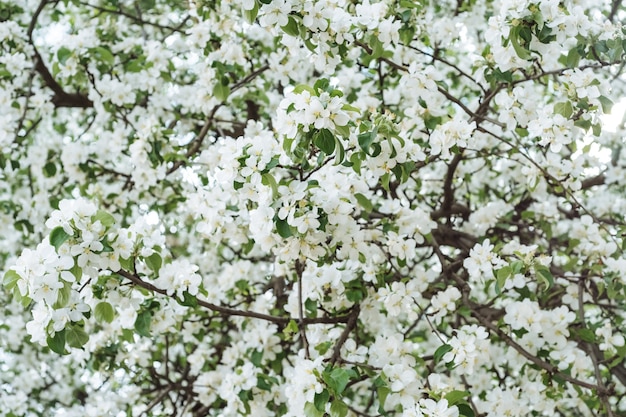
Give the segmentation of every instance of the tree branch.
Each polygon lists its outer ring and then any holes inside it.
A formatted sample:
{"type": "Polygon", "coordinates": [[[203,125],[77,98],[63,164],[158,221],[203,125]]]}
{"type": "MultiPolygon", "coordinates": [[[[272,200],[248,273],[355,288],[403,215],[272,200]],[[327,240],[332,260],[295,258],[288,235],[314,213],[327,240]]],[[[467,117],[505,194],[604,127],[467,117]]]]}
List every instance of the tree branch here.
{"type": "MultiPolygon", "coordinates": [[[[287,324],[293,319],[288,317],[280,317],[251,311],[232,309],[234,308],[220,306],[197,298],[198,305],[202,307],[225,316],[236,316],[260,319],[283,325],[287,324]]],[[[166,290],[161,289],[148,282],[142,280],[137,274],[124,270],[120,270],[115,273],[129,280],[134,284],[149,291],[163,295],[176,300],[175,294],[169,295],[166,290]]],[[[351,315],[343,315],[345,316],[331,317],[305,318],[301,319],[304,324],[331,324],[346,323],[349,319],[351,315]]]]}
{"type": "Polygon", "coordinates": [[[610,13],[607,17],[609,21],[614,22],[615,18],[616,17],[623,0],[613,0],[611,7],[610,13]]]}
{"type": "MultiPolygon", "coordinates": [[[[207,117],[201,130],[195,138],[191,141],[190,146],[185,156],[185,159],[176,161],[166,172],[167,176],[189,162],[187,160],[199,152],[202,146],[204,140],[209,131],[215,116],[218,110],[224,103],[220,103],[213,108],[211,112],[207,117]]],[[[246,76],[233,85],[231,89],[231,93],[241,88],[249,82],[264,72],[269,69],[269,65],[266,64],[246,76]]]]}
{"type": "Polygon", "coordinates": [[[551,364],[532,354],[525,349],[514,340],[505,332],[497,326],[492,323],[489,319],[482,315],[480,310],[485,307],[470,300],[469,295],[471,289],[467,281],[463,279],[451,270],[449,263],[441,251],[438,243],[434,237],[432,237],[433,248],[439,259],[442,269],[442,273],[452,278],[456,283],[462,295],[462,303],[469,308],[472,316],[482,325],[498,336],[507,345],[513,348],[522,356],[535,365],[551,374],[571,383],[592,390],[596,390],[597,395],[610,395],[610,391],[603,386],[595,384],[575,378],[558,370],[556,366],[551,364]]]}
{"type": "Polygon", "coordinates": [[[432,54],[428,52],[413,46],[408,46],[409,48],[429,57],[436,61],[440,62],[452,68],[458,72],[462,76],[466,78],[475,84],[479,86],[484,93],[487,93],[487,90],[470,75],[464,71],[456,65],[437,55],[432,54]]]}
{"type": "Polygon", "coordinates": [[[304,306],[303,291],[302,274],[304,269],[303,265],[298,259],[295,264],[295,269],[297,276],[298,305],[299,323],[300,337],[303,349],[304,349],[306,359],[310,358],[309,348],[309,344],[308,339],[306,333],[306,324],[304,321],[304,312],[303,310],[304,306]]]}
{"type": "Polygon", "coordinates": [[[89,108],[93,107],[93,102],[85,95],[78,93],[69,93],[65,92],[61,85],[56,81],[44,63],[43,59],[39,52],[35,46],[32,36],[39,16],[48,2],[47,0],[42,0],[39,4],[33,15],[27,31],[29,42],[34,51],[34,60],[35,64],[34,69],[39,73],[43,80],[45,85],[53,91],[54,95],[51,100],[56,108],[64,107],[77,108],[89,108]]]}
{"type": "Polygon", "coordinates": [[[330,359],[330,363],[334,365],[340,358],[341,354],[341,348],[346,341],[349,335],[355,328],[357,324],[358,318],[360,311],[360,305],[356,304],[348,316],[349,317],[345,327],[340,337],[336,343],[334,347],[332,356],[330,359]]]}
{"type": "Polygon", "coordinates": [[[186,34],[184,31],[177,27],[163,25],[143,19],[141,16],[136,16],[126,12],[121,9],[111,9],[107,8],[81,1],[82,2],[77,3],[83,6],[92,8],[100,12],[113,14],[125,17],[141,25],[152,26],[164,30],[168,30],[172,32],[177,32],[182,34],[186,34]]]}
{"type": "MultiPolygon", "coordinates": [[[[613,417],[614,415],[608,399],[608,391],[603,381],[599,364],[600,359],[594,350],[590,349],[588,353],[594,368],[594,373],[598,387],[603,391],[598,393],[601,402],[607,414],[607,417],[613,417]]],[[[584,308],[584,301],[583,296],[585,291],[584,278],[580,277],[578,284],[578,317],[584,328],[586,324],[584,308]]]]}

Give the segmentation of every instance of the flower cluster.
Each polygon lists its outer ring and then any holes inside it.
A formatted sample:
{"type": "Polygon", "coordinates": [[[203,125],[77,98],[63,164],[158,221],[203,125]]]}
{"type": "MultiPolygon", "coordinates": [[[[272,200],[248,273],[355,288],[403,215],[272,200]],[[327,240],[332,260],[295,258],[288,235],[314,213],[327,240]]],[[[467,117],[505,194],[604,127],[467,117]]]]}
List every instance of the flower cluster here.
{"type": "Polygon", "coordinates": [[[4,227],[0,242],[4,290],[0,294],[0,407],[8,416],[306,416],[310,417],[368,415],[471,417],[484,416],[622,415],[626,413],[626,301],[624,125],[607,123],[606,115],[619,116],[626,46],[621,2],[537,0],[408,1],[282,0],[190,1],[140,0],[132,4],[71,2],[0,2],[0,218],[4,227]]]}

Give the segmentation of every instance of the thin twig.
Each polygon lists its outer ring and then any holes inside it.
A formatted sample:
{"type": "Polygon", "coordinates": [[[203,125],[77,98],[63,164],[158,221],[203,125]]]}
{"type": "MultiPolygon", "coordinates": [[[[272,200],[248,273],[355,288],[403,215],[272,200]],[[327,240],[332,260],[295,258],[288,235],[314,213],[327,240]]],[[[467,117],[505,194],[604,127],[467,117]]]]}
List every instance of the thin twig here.
{"type": "MultiPolygon", "coordinates": [[[[201,299],[197,299],[198,305],[205,308],[225,316],[237,316],[253,318],[269,321],[277,324],[286,325],[293,319],[288,317],[281,317],[244,310],[239,310],[210,303],[201,299]]],[[[140,287],[156,293],[176,299],[175,294],[169,295],[166,290],[158,288],[152,284],[142,280],[138,275],[124,270],[120,270],[116,273],[129,280],[134,284],[140,287]]],[[[302,322],[305,324],[331,324],[346,323],[349,319],[350,315],[343,315],[345,316],[331,317],[307,318],[303,318],[302,322]]]]}
{"type": "Polygon", "coordinates": [[[470,75],[454,64],[439,56],[420,49],[414,46],[408,46],[409,48],[414,50],[433,59],[446,65],[454,69],[462,76],[466,78],[474,83],[479,86],[484,93],[487,93],[487,90],[470,75]]]}
{"type": "Polygon", "coordinates": [[[304,315],[303,285],[302,278],[304,266],[298,259],[295,265],[295,269],[297,277],[298,293],[298,300],[299,326],[301,342],[304,350],[305,358],[308,359],[310,358],[309,346],[308,339],[306,333],[306,324],[304,321],[305,316],[304,315]]]}
{"type": "Polygon", "coordinates": [[[354,330],[357,324],[358,318],[360,311],[360,305],[356,304],[349,315],[349,318],[341,335],[337,342],[335,344],[332,355],[330,359],[330,363],[334,365],[338,361],[341,356],[341,348],[348,338],[349,334],[354,330]]]}
{"type": "Polygon", "coordinates": [[[112,9],[99,6],[82,1],[77,3],[83,6],[89,7],[104,13],[108,13],[126,17],[141,25],[152,26],[161,29],[179,33],[185,34],[187,33],[176,27],[166,25],[162,25],[157,23],[145,20],[140,16],[136,16],[129,13],[125,12],[121,9],[112,9]]]}
{"type": "MultiPolygon", "coordinates": [[[[599,359],[593,349],[589,349],[588,353],[593,365],[596,382],[602,391],[598,393],[599,398],[607,414],[607,417],[613,417],[613,414],[611,406],[608,400],[607,390],[602,378],[601,371],[599,365],[599,359]]],[[[582,276],[578,282],[578,311],[579,319],[583,327],[586,327],[584,308],[584,301],[583,297],[585,290],[584,279],[582,276]]]]}

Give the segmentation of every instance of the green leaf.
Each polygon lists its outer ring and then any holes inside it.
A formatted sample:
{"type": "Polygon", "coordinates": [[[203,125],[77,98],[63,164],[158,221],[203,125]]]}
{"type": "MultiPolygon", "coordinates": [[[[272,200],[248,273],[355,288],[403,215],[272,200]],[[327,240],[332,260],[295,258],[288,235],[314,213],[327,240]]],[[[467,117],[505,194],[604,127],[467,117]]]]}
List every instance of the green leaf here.
{"type": "Polygon", "coordinates": [[[317,300],[312,300],[307,298],[307,299],[304,304],[305,309],[308,316],[311,317],[316,317],[317,315],[318,304],[317,300]]]}
{"type": "Polygon", "coordinates": [[[223,102],[227,99],[230,94],[230,89],[228,85],[221,82],[218,82],[215,86],[213,92],[214,97],[223,102]]]}
{"type": "Polygon", "coordinates": [[[327,155],[331,155],[334,151],[335,147],[335,138],[333,134],[327,129],[321,129],[315,136],[313,141],[315,145],[327,155]]]}
{"type": "Polygon", "coordinates": [[[286,220],[281,220],[283,219],[276,218],[276,228],[279,235],[284,238],[288,238],[288,237],[292,236],[291,228],[286,220]]]}
{"type": "Polygon", "coordinates": [[[350,127],[347,125],[343,125],[345,126],[335,126],[335,132],[340,135],[340,136],[345,138],[349,138],[350,134],[350,127]]]}
{"type": "Polygon", "coordinates": [[[146,68],[146,65],[144,61],[139,59],[133,59],[124,64],[124,68],[126,72],[132,73],[136,73],[141,71],[142,69],[146,68]]]}
{"type": "Polygon", "coordinates": [[[574,125],[581,128],[586,131],[590,129],[592,127],[592,123],[590,120],[582,119],[583,118],[576,120],[574,123],[574,125]]]}
{"type": "Polygon", "coordinates": [[[197,296],[192,295],[187,291],[183,291],[183,299],[181,300],[176,300],[180,303],[178,304],[189,307],[195,307],[198,305],[198,301],[196,297],[197,296]]]}
{"type": "Polygon", "coordinates": [[[100,221],[101,224],[106,228],[107,228],[115,224],[115,218],[110,214],[104,211],[100,210],[98,210],[96,214],[92,216],[92,220],[93,222],[100,221]]]}
{"type": "Polygon", "coordinates": [[[73,55],[72,51],[65,47],[60,47],[62,48],[59,48],[56,55],[58,60],[60,64],[65,65],[66,61],[73,55]]]}
{"type": "Polygon", "coordinates": [[[137,315],[134,325],[135,331],[140,335],[146,337],[150,337],[150,329],[152,314],[150,311],[144,311],[137,315]]]}
{"type": "Polygon", "coordinates": [[[259,8],[259,4],[255,0],[253,8],[250,10],[244,10],[244,16],[248,23],[252,24],[255,20],[258,14],[259,8]]]}
{"type": "Polygon", "coordinates": [[[335,368],[330,371],[326,371],[322,374],[322,378],[329,388],[333,390],[336,395],[341,395],[345,389],[350,379],[357,376],[357,374],[354,370],[350,369],[339,368],[335,368]]]}
{"type": "Polygon", "coordinates": [[[554,108],[555,113],[559,114],[566,118],[569,118],[573,113],[573,109],[572,105],[570,101],[567,101],[563,102],[555,103],[554,108]]]}
{"type": "Polygon", "coordinates": [[[80,348],[84,346],[88,341],[89,337],[81,326],[71,324],[66,329],[66,340],[69,346],[76,348],[80,348]]]}
{"type": "Polygon", "coordinates": [[[264,173],[263,175],[262,173],[262,184],[268,186],[272,189],[272,194],[275,198],[278,194],[278,185],[275,179],[272,174],[268,173],[264,173]]]}
{"type": "Polygon", "coordinates": [[[381,185],[385,191],[389,192],[390,191],[390,187],[389,186],[391,177],[389,173],[388,172],[384,174],[383,174],[380,179],[381,185]]]}
{"type": "Polygon", "coordinates": [[[3,285],[7,290],[11,290],[16,287],[17,283],[20,279],[22,279],[20,275],[15,271],[11,269],[10,268],[5,274],[3,278],[3,285]]]}
{"type": "Polygon", "coordinates": [[[308,85],[304,84],[300,84],[295,87],[294,88],[293,93],[295,94],[299,94],[305,91],[309,92],[311,96],[317,96],[317,94],[316,90],[308,85]]]}
{"type": "Polygon", "coordinates": [[[589,343],[596,343],[596,337],[595,333],[591,330],[586,328],[582,328],[575,331],[575,335],[582,340],[589,343]]]}
{"type": "Polygon", "coordinates": [[[333,417],[343,417],[347,416],[348,412],[348,406],[342,401],[338,399],[336,399],[331,403],[330,412],[330,416],[333,417]]]}
{"type": "Polygon", "coordinates": [[[377,130],[375,128],[373,131],[369,132],[362,133],[358,135],[358,141],[359,145],[364,152],[369,154],[369,148],[376,138],[377,134],[377,130]]]}
{"type": "MultiPolygon", "coordinates": [[[[258,388],[265,391],[270,391],[272,390],[272,386],[276,383],[275,378],[266,375],[261,373],[257,374],[257,388],[258,388]]],[[[254,351],[257,352],[259,351],[254,351]]]]}
{"type": "Polygon", "coordinates": [[[81,280],[82,276],[82,268],[80,268],[76,262],[75,262],[74,266],[69,270],[74,276],[76,278],[77,282],[81,280]]]}
{"type": "Polygon", "coordinates": [[[554,278],[550,271],[547,267],[540,265],[542,266],[536,266],[535,268],[536,274],[540,281],[545,285],[546,289],[548,289],[552,287],[554,283],[554,278]]]}
{"type": "Polygon", "coordinates": [[[66,233],[62,227],[58,226],[51,231],[49,239],[52,246],[54,246],[57,251],[63,243],[67,241],[70,237],[70,235],[66,233]]]}
{"type": "Polygon", "coordinates": [[[467,391],[454,390],[450,392],[448,392],[445,396],[445,398],[450,406],[457,404],[460,401],[471,394],[467,391]]]}
{"type": "Polygon", "coordinates": [[[130,329],[122,329],[122,332],[120,337],[122,341],[125,341],[129,343],[134,343],[135,341],[135,333],[130,329]]]}
{"type": "Polygon", "coordinates": [[[522,59],[527,60],[531,58],[530,54],[526,46],[527,45],[526,41],[522,35],[522,26],[514,26],[510,32],[510,40],[513,47],[517,55],[522,59]]]}
{"type": "Polygon", "coordinates": [[[459,411],[459,416],[462,417],[475,417],[475,414],[473,410],[468,404],[462,403],[457,405],[457,407],[459,411]]]}
{"type": "Polygon", "coordinates": [[[55,335],[46,339],[46,342],[49,348],[54,352],[60,354],[66,354],[65,347],[65,340],[66,342],[65,334],[65,330],[62,330],[55,333],[55,335]]]}
{"type": "Polygon", "coordinates": [[[95,57],[106,63],[110,65],[113,65],[115,58],[114,56],[109,49],[106,48],[101,46],[91,48],[90,51],[95,57]]]}
{"type": "Polygon", "coordinates": [[[288,19],[288,23],[280,28],[289,36],[298,37],[299,35],[299,29],[298,24],[294,18],[290,16],[288,19]]]}
{"type": "Polygon", "coordinates": [[[147,266],[152,270],[152,271],[157,272],[159,271],[162,265],[162,260],[161,256],[158,252],[154,252],[153,254],[145,258],[144,257],[147,266]]]}
{"type": "Polygon", "coordinates": [[[107,302],[99,302],[94,309],[94,314],[97,321],[111,323],[114,318],[114,310],[111,304],[107,302]]]}
{"type": "Polygon", "coordinates": [[[317,410],[324,412],[330,397],[328,390],[324,390],[320,393],[316,393],[314,397],[314,404],[317,410]]]}
{"type": "Polygon", "coordinates": [[[253,365],[257,367],[261,366],[263,354],[263,350],[254,350],[250,356],[250,360],[253,365]]]}
{"type": "Polygon", "coordinates": [[[306,402],[304,409],[304,413],[306,417],[322,417],[324,416],[324,412],[317,410],[317,409],[313,403],[306,402]]]}
{"type": "Polygon", "coordinates": [[[496,282],[497,286],[496,291],[500,293],[502,289],[504,289],[506,281],[511,275],[512,271],[510,266],[506,266],[496,271],[496,282]]]}
{"type": "Polygon", "coordinates": [[[567,56],[566,59],[566,63],[567,67],[572,68],[574,68],[578,66],[581,58],[577,48],[574,48],[569,51],[567,56]]]}
{"type": "Polygon", "coordinates": [[[592,126],[592,132],[594,136],[599,137],[602,131],[601,123],[594,123],[592,126]]]}
{"type": "Polygon", "coordinates": [[[314,84],[313,88],[315,92],[327,91],[329,88],[330,83],[328,79],[326,78],[319,78],[314,84]]]}
{"type": "Polygon", "coordinates": [[[521,273],[524,269],[524,263],[525,262],[517,260],[519,261],[513,261],[510,265],[511,271],[513,275],[516,274],[521,273]]]}
{"type": "Polygon", "coordinates": [[[336,147],[337,151],[334,164],[337,165],[341,164],[345,159],[345,150],[339,138],[336,138],[336,147]]]}
{"type": "Polygon", "coordinates": [[[384,53],[384,49],[382,43],[374,33],[370,38],[370,42],[371,52],[370,54],[372,59],[376,59],[381,57],[384,53]]]}
{"type": "Polygon", "coordinates": [[[400,38],[401,42],[405,45],[409,45],[412,41],[416,33],[416,31],[415,27],[411,26],[403,26],[399,31],[400,38]]]}
{"type": "Polygon", "coordinates": [[[54,304],[54,308],[61,308],[66,307],[70,299],[72,286],[71,282],[60,281],[63,283],[63,287],[58,290],[56,303],[54,304]]]}
{"type": "Polygon", "coordinates": [[[49,162],[44,165],[43,169],[43,173],[45,177],[49,178],[55,175],[57,171],[56,165],[52,162],[49,162]]]}
{"type": "Polygon", "coordinates": [[[377,388],[377,393],[379,404],[379,413],[386,415],[384,408],[385,403],[388,395],[391,391],[389,387],[385,386],[381,386],[377,388]]]}
{"type": "Polygon", "coordinates": [[[435,363],[439,363],[442,359],[444,355],[452,350],[452,346],[451,346],[447,344],[444,344],[438,348],[435,352],[433,356],[435,363]]]}
{"type": "Polygon", "coordinates": [[[613,104],[614,105],[613,101],[606,97],[602,95],[597,98],[600,102],[604,113],[606,114],[610,114],[612,109],[613,104]]]}
{"type": "Polygon", "coordinates": [[[369,213],[373,210],[373,206],[370,200],[364,195],[360,193],[355,193],[355,197],[360,206],[368,213],[369,213]]]}
{"type": "Polygon", "coordinates": [[[155,8],[156,4],[156,1],[154,0],[139,0],[140,7],[142,10],[146,10],[149,11],[155,8]]]}
{"type": "Polygon", "coordinates": [[[359,113],[361,112],[360,108],[357,107],[347,103],[342,105],[342,110],[350,111],[354,112],[359,113]]]}
{"type": "Polygon", "coordinates": [[[329,341],[325,341],[315,346],[315,350],[321,355],[325,355],[333,344],[333,342],[329,341]]]}
{"type": "Polygon", "coordinates": [[[297,333],[299,330],[298,326],[295,320],[290,320],[287,326],[283,329],[283,333],[287,335],[297,333]]]}

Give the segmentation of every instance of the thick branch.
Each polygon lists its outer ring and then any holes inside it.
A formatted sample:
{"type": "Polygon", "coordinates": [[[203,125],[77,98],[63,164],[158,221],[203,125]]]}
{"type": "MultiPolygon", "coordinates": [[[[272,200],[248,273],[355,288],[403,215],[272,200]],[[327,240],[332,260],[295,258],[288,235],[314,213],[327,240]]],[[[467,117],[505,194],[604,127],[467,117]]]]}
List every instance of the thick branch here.
{"type": "Polygon", "coordinates": [[[33,15],[27,31],[29,42],[33,48],[34,52],[35,69],[41,76],[46,86],[55,93],[51,100],[56,108],[64,107],[79,108],[89,108],[93,107],[93,102],[85,95],[78,93],[69,93],[65,92],[61,85],[56,81],[44,63],[43,59],[34,44],[32,36],[39,16],[47,3],[47,0],[42,0],[33,15]]]}
{"type": "Polygon", "coordinates": [[[447,213],[449,212],[451,208],[454,201],[454,191],[453,184],[455,172],[458,166],[462,159],[462,150],[456,154],[448,166],[447,172],[445,177],[443,190],[444,194],[443,197],[443,201],[441,209],[442,212],[447,213]]]}
{"type": "Polygon", "coordinates": [[[581,184],[581,188],[583,189],[587,189],[597,185],[603,185],[605,182],[606,178],[604,174],[600,174],[593,177],[588,178],[582,181],[581,184]]]}
{"type": "Polygon", "coordinates": [[[613,0],[611,9],[609,15],[606,17],[612,22],[614,22],[616,16],[622,4],[622,0],[613,0]]]}

